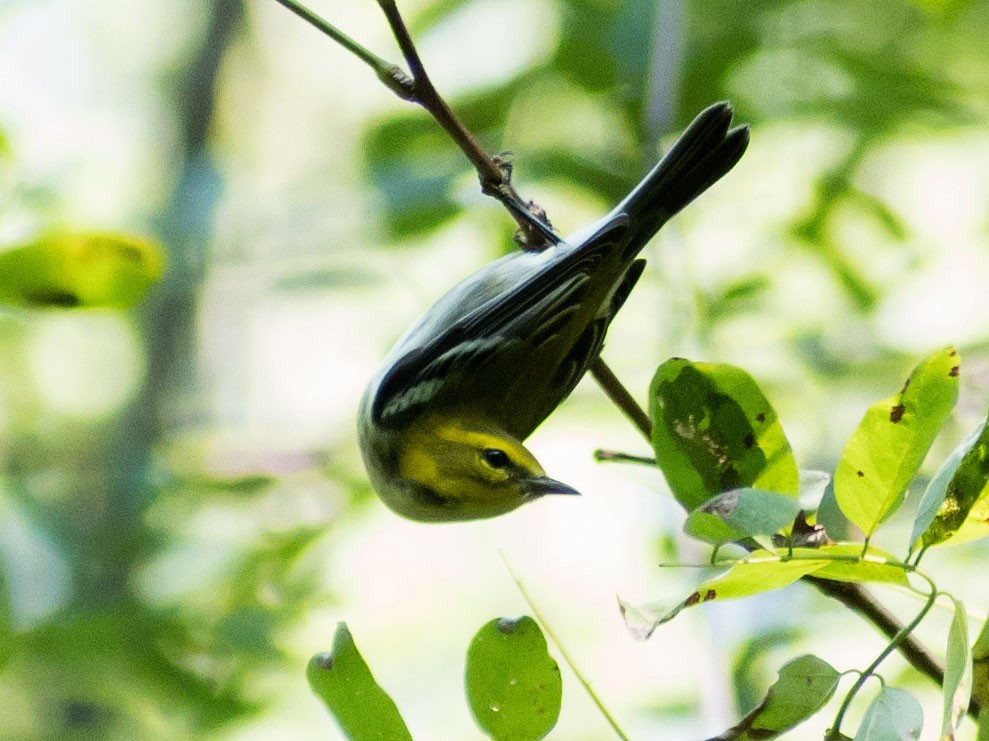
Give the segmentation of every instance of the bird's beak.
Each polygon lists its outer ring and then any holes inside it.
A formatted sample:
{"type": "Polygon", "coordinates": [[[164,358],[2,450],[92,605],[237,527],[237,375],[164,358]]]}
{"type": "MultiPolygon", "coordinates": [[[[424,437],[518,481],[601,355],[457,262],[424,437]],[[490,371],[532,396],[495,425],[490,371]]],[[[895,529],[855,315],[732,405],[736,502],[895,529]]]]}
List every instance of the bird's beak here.
{"type": "Polygon", "coordinates": [[[563,483],[548,477],[542,476],[529,479],[527,486],[529,495],[534,498],[550,494],[579,495],[581,493],[569,486],[563,483]]]}

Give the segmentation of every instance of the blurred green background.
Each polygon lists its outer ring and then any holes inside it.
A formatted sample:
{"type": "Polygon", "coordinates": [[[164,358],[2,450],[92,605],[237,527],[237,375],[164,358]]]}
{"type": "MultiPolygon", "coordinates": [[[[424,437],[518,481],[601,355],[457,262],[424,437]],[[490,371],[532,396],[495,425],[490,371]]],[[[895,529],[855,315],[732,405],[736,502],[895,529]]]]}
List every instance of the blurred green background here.
{"type": "MultiPolygon", "coordinates": [[[[360,63],[270,0],[6,1],[0,5],[0,244],[11,244],[51,227],[105,229],[159,238],[168,251],[168,272],[151,296],[135,310],[3,310],[0,320],[0,738],[9,739],[333,738],[336,730],[304,683],[305,661],[329,645],[336,620],[346,620],[379,681],[392,694],[417,739],[477,739],[461,689],[464,655],[472,634],[491,617],[529,612],[500,559],[507,558],[607,705],[632,738],[695,738],[720,732],[752,706],[785,660],[810,649],[840,669],[863,667],[884,644],[872,629],[805,588],[685,615],[641,645],[628,637],[613,600],[674,602],[696,579],[694,571],[655,568],[660,560],[702,561],[706,553],[678,535],[683,516],[651,470],[592,463],[595,447],[643,453],[647,447],[588,380],[530,441],[548,472],[585,492],[580,500],[541,502],[493,522],[432,527],[400,521],[373,498],[361,470],[352,421],[363,385],[394,338],[450,283],[512,245],[513,222],[481,194],[465,160],[424,113],[394,98],[360,63]]],[[[401,3],[435,82],[490,152],[513,151],[516,187],[541,204],[564,234],[608,210],[654,162],[660,149],[702,106],[726,98],[752,127],[752,146],[740,165],[646,248],[650,267],[610,334],[604,357],[641,399],[655,366],[671,355],[739,364],[755,375],[778,410],[802,467],[830,470],[868,403],[897,390],[912,364],[930,349],[953,342],[963,356],[963,391],[954,423],[935,446],[930,470],[986,415],[989,390],[989,3],[963,0],[406,0],[401,3]]],[[[984,546],[974,545],[925,560],[939,584],[985,615],[984,546]]],[[[312,7],[385,58],[401,60],[383,18],[371,0],[323,0],[312,7]]],[[[609,738],[605,721],[564,668],[564,710],[552,739],[609,738]]],[[[935,730],[941,706],[937,691],[892,662],[886,676],[919,692],[935,730]]],[[[925,636],[941,651],[947,615],[927,620],[925,636]]],[[[902,553],[905,525],[876,544],[902,553]]],[[[793,735],[819,738],[833,712],[793,735]]],[[[880,593],[902,615],[917,609],[899,595],[880,593]]]]}

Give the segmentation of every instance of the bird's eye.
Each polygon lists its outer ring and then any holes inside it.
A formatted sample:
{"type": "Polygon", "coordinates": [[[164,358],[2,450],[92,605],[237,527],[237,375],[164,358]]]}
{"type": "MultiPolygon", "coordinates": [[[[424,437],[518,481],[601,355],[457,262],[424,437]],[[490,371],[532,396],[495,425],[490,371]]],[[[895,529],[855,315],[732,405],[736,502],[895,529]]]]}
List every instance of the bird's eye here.
{"type": "Polygon", "coordinates": [[[482,458],[487,464],[493,468],[498,469],[506,467],[509,463],[509,458],[506,452],[500,449],[490,448],[482,450],[482,458]]]}

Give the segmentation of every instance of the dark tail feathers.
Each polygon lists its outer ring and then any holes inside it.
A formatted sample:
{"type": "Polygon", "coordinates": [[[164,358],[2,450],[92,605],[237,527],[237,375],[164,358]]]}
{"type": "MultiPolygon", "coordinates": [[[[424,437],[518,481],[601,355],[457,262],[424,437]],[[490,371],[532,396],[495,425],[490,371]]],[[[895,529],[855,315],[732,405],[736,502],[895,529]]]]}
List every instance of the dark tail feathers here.
{"type": "Polygon", "coordinates": [[[748,127],[742,126],[729,130],[732,117],[732,107],[726,102],[719,102],[708,107],[697,116],[656,166],[614,210],[613,214],[627,213],[631,222],[633,248],[637,251],[668,220],[721,178],[739,161],[749,142],[748,127]]]}

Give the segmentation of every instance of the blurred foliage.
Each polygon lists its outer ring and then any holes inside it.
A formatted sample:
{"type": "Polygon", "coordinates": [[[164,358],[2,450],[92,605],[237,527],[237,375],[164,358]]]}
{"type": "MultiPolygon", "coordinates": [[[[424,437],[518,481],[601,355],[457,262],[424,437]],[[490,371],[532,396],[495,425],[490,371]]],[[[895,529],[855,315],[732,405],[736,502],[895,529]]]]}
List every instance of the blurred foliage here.
{"type": "MultiPolygon", "coordinates": [[[[108,320],[134,358],[108,357],[102,378],[83,378],[73,395],[88,398],[102,383],[126,388],[92,414],[67,413],[39,391],[36,331],[49,325],[30,310],[0,315],[0,691],[6,709],[0,737],[31,739],[209,738],[265,707],[259,681],[288,668],[280,638],[329,592],[310,560],[326,523],[286,518],[285,465],[261,465],[231,477],[198,460],[189,470],[168,456],[190,429],[227,423],[198,393],[196,343],[207,265],[216,246],[216,208],[230,184],[216,162],[217,151],[247,145],[216,139],[215,104],[225,89],[224,64],[254,69],[242,49],[258,43],[260,15],[245,22],[241,0],[217,0],[185,18],[189,40],[180,54],[129,84],[163,87],[175,148],[159,188],[169,190],[156,213],[123,214],[113,231],[154,234],[167,248],[169,271],[150,298],[130,314],[108,320]],[[110,375],[122,367],[127,385],[110,375]],[[241,535],[227,542],[225,526],[241,535]]],[[[654,160],[660,140],[713,100],[726,98],[755,126],[817,127],[836,133],[839,153],[810,185],[811,199],[783,217],[778,236],[811,256],[857,314],[868,320],[906,267],[878,274],[864,257],[874,248],[850,249],[837,227],[849,218],[877,233],[877,249],[912,250],[906,216],[861,184],[861,167],[896,135],[951,130],[984,120],[989,111],[989,4],[972,0],[551,0],[545,32],[554,36],[548,53],[515,76],[448,101],[489,150],[515,149],[516,181],[526,198],[562,179],[589,201],[610,204],[622,197],[654,160]]],[[[368,122],[358,157],[380,198],[382,224],[395,243],[436,233],[462,214],[468,164],[427,115],[412,107],[368,122]]],[[[904,368],[899,352],[879,347],[852,357],[829,344],[820,329],[786,337],[792,360],[826,381],[829,391],[845,383],[869,390],[889,367],[904,368]]],[[[768,266],[754,266],[725,284],[693,288],[701,344],[737,317],[757,315],[780,278],[768,266]]],[[[0,109],[0,224],[13,232],[11,182],[18,138],[0,109]]],[[[21,206],[42,223],[65,223],[57,188],[21,183],[21,206]]],[[[411,18],[414,36],[426,35],[443,19],[477,5],[476,0],[438,0],[421,4],[411,18]]],[[[320,496],[342,506],[368,489],[319,460],[300,466],[333,482],[332,492],[320,496]]],[[[772,679],[738,670],[736,692],[751,708],[772,679]]],[[[0,10],[0,25],[32,5],[14,2],[0,10]]],[[[511,53],[510,40],[493,42],[477,29],[492,54],[511,53]]],[[[133,54],[120,32],[93,45],[121,42],[120,59],[133,54]]],[[[511,249],[511,220],[504,218],[504,246],[511,249]]]]}
{"type": "Polygon", "coordinates": [[[0,304],[33,307],[91,307],[95,306],[128,307],[143,299],[149,289],[161,276],[165,268],[162,248],[156,243],[119,234],[62,232],[46,234],[26,244],[13,245],[0,250],[0,304]]]}

